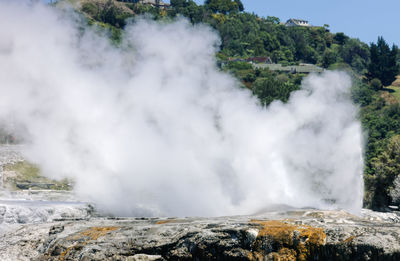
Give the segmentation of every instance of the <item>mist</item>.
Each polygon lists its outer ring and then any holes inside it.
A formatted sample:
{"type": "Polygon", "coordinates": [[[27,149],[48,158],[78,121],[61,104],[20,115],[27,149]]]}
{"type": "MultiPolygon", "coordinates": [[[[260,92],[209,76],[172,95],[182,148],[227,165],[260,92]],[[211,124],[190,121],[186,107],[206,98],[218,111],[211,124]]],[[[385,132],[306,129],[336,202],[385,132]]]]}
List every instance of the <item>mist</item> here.
{"type": "Polygon", "coordinates": [[[121,46],[115,47],[102,32],[94,27],[84,27],[83,19],[69,10],[60,10],[40,4],[30,4],[13,1],[0,1],[0,122],[5,123],[25,141],[24,154],[29,161],[39,165],[44,175],[55,179],[69,178],[75,181],[75,192],[81,199],[93,202],[102,210],[116,215],[137,216],[215,216],[254,213],[274,204],[284,204],[297,207],[341,208],[355,212],[360,211],[362,204],[362,147],[363,143],[360,123],[357,119],[357,108],[350,99],[351,78],[343,72],[327,72],[305,78],[301,90],[293,92],[287,104],[276,100],[266,108],[261,106],[257,99],[233,77],[217,69],[215,55],[221,42],[216,32],[206,25],[192,25],[184,19],[168,22],[156,22],[144,18],[133,21],[125,29],[121,46]]]}

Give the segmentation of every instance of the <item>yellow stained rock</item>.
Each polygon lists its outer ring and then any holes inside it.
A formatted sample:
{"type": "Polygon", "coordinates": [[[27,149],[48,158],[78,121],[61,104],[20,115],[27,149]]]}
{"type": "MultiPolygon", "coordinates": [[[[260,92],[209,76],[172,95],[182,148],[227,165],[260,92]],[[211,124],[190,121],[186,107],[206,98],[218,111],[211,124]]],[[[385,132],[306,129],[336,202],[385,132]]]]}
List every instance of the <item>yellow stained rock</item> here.
{"type": "Polygon", "coordinates": [[[326,240],[326,235],[322,228],[317,228],[306,225],[301,225],[291,224],[290,221],[274,220],[251,220],[252,223],[260,224],[261,228],[258,235],[258,240],[265,238],[269,238],[279,246],[279,248],[277,252],[272,253],[273,260],[286,261],[298,260],[302,261],[308,258],[311,250],[325,244],[326,240]]]}

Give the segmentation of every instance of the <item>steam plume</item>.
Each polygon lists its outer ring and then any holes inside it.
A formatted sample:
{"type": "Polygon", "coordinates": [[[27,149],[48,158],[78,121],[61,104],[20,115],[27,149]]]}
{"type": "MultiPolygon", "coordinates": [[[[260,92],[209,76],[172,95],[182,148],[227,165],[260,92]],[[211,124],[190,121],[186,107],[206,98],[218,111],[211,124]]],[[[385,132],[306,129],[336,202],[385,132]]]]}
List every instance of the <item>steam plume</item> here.
{"type": "Polygon", "coordinates": [[[288,103],[274,102],[267,108],[262,108],[249,91],[239,88],[236,80],[216,68],[214,55],[219,44],[219,37],[209,27],[202,25],[191,26],[185,19],[166,24],[140,19],[126,28],[122,47],[116,48],[102,35],[89,28],[83,29],[78,17],[38,4],[32,5],[0,1],[0,121],[12,123],[28,143],[25,152],[28,159],[40,165],[46,176],[57,178],[71,177],[76,181],[76,193],[82,197],[97,203],[99,207],[119,215],[213,215],[248,214],[257,211],[270,204],[286,204],[297,206],[329,207],[334,202],[334,206],[356,211],[361,208],[362,190],[362,141],[360,124],[356,119],[357,111],[349,99],[350,78],[342,72],[327,72],[320,75],[311,75],[304,80],[302,90],[293,93],[288,103]]]}

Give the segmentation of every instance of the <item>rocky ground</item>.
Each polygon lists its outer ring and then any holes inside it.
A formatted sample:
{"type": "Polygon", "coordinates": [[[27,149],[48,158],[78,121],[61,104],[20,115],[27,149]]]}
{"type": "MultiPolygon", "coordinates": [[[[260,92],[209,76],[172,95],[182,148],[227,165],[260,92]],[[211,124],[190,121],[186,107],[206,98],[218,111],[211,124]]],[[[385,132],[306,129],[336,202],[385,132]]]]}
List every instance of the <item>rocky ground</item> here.
{"type": "Polygon", "coordinates": [[[365,210],[361,216],[355,216],[343,211],[323,211],[308,209],[294,209],[288,210],[272,211],[254,216],[242,216],[210,218],[87,218],[76,220],[68,219],[42,223],[22,225],[13,231],[3,235],[0,241],[0,260],[400,260],[400,216],[396,213],[376,213],[365,210]]]}
{"type": "MultiPolygon", "coordinates": [[[[272,207],[257,215],[210,218],[128,218],[100,217],[90,204],[76,201],[72,192],[48,190],[23,190],[7,192],[0,189],[0,260],[144,260],[278,260],[283,261],[308,260],[400,260],[400,212],[381,213],[365,210],[358,216],[342,211],[324,211],[312,209],[294,209],[287,206],[272,207]]],[[[23,160],[18,151],[18,147],[0,147],[0,164],[10,164],[23,160]]]]}
{"type": "Polygon", "coordinates": [[[19,162],[19,161],[23,161],[24,159],[20,153],[23,147],[21,146],[23,145],[6,145],[2,144],[1,146],[0,144],[0,165],[2,165],[19,162]]]}

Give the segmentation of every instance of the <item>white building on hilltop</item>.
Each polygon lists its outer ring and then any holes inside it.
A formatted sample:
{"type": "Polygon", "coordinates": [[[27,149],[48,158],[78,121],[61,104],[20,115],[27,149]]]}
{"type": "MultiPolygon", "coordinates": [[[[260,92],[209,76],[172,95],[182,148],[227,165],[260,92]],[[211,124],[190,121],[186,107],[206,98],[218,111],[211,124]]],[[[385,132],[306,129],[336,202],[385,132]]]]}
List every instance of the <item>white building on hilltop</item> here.
{"type": "Polygon", "coordinates": [[[307,22],[309,21],[298,19],[290,19],[284,24],[289,27],[293,26],[302,27],[308,27],[312,26],[307,22]]]}

